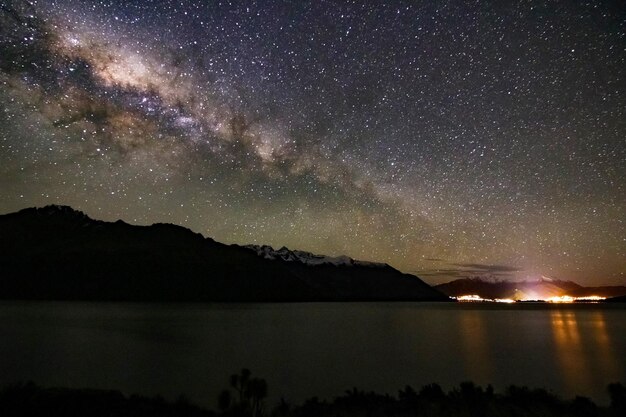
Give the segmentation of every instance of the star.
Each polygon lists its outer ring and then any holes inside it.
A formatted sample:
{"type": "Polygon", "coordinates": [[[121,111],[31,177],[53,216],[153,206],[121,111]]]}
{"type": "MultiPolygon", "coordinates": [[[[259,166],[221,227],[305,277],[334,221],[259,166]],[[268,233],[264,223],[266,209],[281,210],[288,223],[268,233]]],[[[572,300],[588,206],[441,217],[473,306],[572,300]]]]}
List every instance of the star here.
{"type": "Polygon", "coordinates": [[[623,14],[608,5],[546,5],[532,1],[526,6],[483,8],[478,4],[427,2],[408,5],[394,1],[383,4],[304,2],[239,3],[187,1],[112,2],[59,0],[47,2],[2,2],[0,18],[0,213],[53,203],[71,205],[97,218],[146,224],[161,222],[177,223],[226,243],[263,244],[387,263],[437,284],[467,272],[454,265],[469,264],[507,266],[476,272],[503,279],[537,278],[543,274],[588,284],[624,284],[626,183],[625,114],[626,86],[623,14]]]}

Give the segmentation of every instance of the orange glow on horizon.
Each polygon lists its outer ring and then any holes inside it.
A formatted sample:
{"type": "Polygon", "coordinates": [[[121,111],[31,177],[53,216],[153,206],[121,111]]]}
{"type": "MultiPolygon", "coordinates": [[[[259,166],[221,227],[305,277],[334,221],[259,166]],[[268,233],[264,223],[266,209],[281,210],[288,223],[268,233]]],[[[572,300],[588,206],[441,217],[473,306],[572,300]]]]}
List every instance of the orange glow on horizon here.
{"type": "Polygon", "coordinates": [[[513,299],[509,298],[501,299],[495,299],[483,298],[476,294],[472,294],[468,295],[454,296],[449,297],[460,302],[486,302],[507,303],[537,301],[541,302],[556,303],[592,302],[598,302],[606,299],[606,297],[593,295],[591,296],[575,297],[567,295],[559,296],[555,296],[547,298],[527,298],[513,299]]]}

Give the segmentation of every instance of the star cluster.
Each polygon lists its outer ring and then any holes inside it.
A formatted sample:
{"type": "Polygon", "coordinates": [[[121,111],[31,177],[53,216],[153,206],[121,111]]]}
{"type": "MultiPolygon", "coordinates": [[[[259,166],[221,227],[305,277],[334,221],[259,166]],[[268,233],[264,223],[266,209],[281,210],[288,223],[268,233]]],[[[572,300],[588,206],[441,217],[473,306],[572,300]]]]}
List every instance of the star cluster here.
{"type": "Polygon", "coordinates": [[[387,263],[436,283],[463,276],[525,279],[546,275],[585,283],[625,283],[626,269],[626,7],[612,2],[489,2],[479,1],[371,2],[349,1],[184,1],[0,0],[0,212],[54,203],[69,204],[97,218],[138,223],[168,222],[182,225],[224,242],[268,244],[387,263]]]}

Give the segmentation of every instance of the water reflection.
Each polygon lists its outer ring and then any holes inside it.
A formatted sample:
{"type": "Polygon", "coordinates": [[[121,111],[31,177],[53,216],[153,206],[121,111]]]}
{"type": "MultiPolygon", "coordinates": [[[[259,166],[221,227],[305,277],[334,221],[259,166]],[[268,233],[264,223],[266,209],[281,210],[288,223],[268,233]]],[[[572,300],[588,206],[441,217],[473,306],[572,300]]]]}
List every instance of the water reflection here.
{"type": "Polygon", "coordinates": [[[551,313],[551,323],[556,349],[556,358],[559,362],[565,385],[574,393],[578,387],[596,384],[604,384],[619,377],[619,371],[615,368],[616,363],[603,311],[590,312],[579,317],[572,311],[564,311],[556,310],[551,313]],[[586,334],[594,336],[581,340],[581,329],[586,334]]]}
{"type": "MultiPolygon", "coordinates": [[[[607,328],[604,313],[600,311],[595,311],[591,317],[591,325],[593,327],[597,350],[596,354],[594,355],[597,359],[597,365],[598,369],[605,378],[611,381],[615,381],[619,380],[619,371],[615,365],[618,362],[615,356],[607,328]]],[[[602,385],[605,381],[599,381],[602,385]]]]}
{"type": "Polygon", "coordinates": [[[228,381],[228,376],[245,365],[270,382],[270,397],[277,401],[282,396],[296,403],[314,395],[328,399],[355,385],[360,389],[392,393],[406,383],[416,387],[435,382],[448,389],[463,381],[471,380],[480,385],[493,384],[498,391],[510,384],[543,387],[567,398],[584,394],[603,404],[609,403],[605,388],[609,382],[626,381],[626,308],[588,305],[556,306],[522,304],[509,306],[408,303],[322,303],[243,305],[176,305],[91,303],[46,303],[0,302],[0,385],[33,379],[41,385],[120,389],[127,394],[138,393],[150,396],[159,393],[172,400],[182,393],[195,402],[214,408],[215,400],[228,381]]]}
{"type": "Polygon", "coordinates": [[[556,358],[560,365],[562,374],[564,377],[564,383],[570,391],[575,391],[575,387],[586,386],[590,383],[590,378],[582,347],[576,316],[573,312],[556,310],[551,313],[551,323],[556,349],[556,358]]]}
{"type": "Polygon", "coordinates": [[[492,379],[491,358],[488,349],[488,339],[486,325],[483,319],[483,315],[481,311],[469,310],[459,316],[460,320],[460,329],[462,336],[462,342],[465,353],[464,357],[467,373],[475,378],[478,383],[489,383],[492,379]]]}

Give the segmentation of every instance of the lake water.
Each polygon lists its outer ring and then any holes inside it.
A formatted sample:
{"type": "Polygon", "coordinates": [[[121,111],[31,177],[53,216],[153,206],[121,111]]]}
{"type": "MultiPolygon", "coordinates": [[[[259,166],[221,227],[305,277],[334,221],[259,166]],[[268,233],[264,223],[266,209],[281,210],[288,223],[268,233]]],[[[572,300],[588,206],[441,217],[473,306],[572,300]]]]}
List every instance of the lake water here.
{"type": "Polygon", "coordinates": [[[185,305],[41,302],[0,302],[0,384],[32,380],[42,385],[115,389],[128,393],[157,394],[173,399],[182,393],[194,402],[214,408],[220,390],[227,387],[229,375],[247,366],[255,375],[267,379],[272,402],[283,396],[297,402],[313,396],[330,398],[351,387],[395,394],[408,383],[416,388],[436,381],[447,390],[462,381],[471,380],[482,385],[492,383],[498,392],[511,383],[546,388],[566,397],[579,394],[591,397],[599,403],[607,404],[606,384],[616,381],[626,382],[626,306],[588,305],[506,305],[418,303],[314,303],[292,304],[189,304],[185,305]]]}

